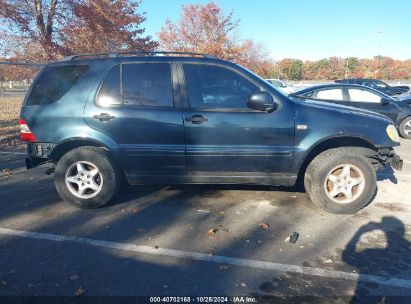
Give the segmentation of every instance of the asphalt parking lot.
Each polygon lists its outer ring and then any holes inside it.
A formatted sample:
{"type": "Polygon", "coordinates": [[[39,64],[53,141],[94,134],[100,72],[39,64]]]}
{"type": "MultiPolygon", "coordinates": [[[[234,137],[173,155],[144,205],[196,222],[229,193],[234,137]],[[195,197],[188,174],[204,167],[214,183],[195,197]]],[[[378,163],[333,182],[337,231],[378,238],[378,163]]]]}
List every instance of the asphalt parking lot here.
{"type": "MultiPolygon", "coordinates": [[[[371,205],[354,215],[332,215],[320,210],[313,205],[303,191],[293,188],[208,186],[125,187],[118,200],[109,206],[98,210],[82,210],[62,201],[54,189],[52,177],[44,174],[45,166],[28,171],[24,170],[24,154],[0,153],[0,296],[26,295],[69,296],[185,296],[275,296],[281,298],[287,296],[336,296],[348,300],[355,295],[386,296],[411,295],[411,183],[411,143],[405,142],[397,152],[407,161],[403,172],[384,171],[379,177],[377,197],[371,205]],[[300,234],[295,244],[289,243],[289,236],[295,232],[300,234]]],[[[342,299],[326,298],[326,303],[342,299]]],[[[402,298],[395,298],[396,303],[401,302],[402,298]]]]}

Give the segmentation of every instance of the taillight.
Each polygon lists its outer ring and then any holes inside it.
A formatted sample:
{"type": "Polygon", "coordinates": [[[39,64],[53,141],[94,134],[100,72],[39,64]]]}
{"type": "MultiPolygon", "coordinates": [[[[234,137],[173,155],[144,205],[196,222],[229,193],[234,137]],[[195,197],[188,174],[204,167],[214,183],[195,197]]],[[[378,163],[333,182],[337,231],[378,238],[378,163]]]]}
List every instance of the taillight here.
{"type": "Polygon", "coordinates": [[[19,122],[21,134],[21,139],[24,141],[31,142],[35,142],[36,140],[35,136],[34,135],[31,131],[24,119],[20,119],[19,122]]]}

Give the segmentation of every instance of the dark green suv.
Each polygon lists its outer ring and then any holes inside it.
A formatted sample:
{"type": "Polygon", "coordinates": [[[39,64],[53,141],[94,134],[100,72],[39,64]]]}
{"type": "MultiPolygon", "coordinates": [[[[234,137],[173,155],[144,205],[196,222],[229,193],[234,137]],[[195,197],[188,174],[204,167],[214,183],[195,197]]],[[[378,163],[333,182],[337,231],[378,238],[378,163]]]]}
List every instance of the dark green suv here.
{"type": "Polygon", "coordinates": [[[331,212],[346,213],[361,209],[372,200],[376,191],[376,170],[390,164],[400,170],[402,162],[392,149],[400,143],[397,131],[391,120],[379,114],[318,101],[309,103],[283,94],[263,79],[241,66],[206,55],[189,53],[136,53],[77,55],[49,64],[40,72],[26,98],[21,110],[21,123],[22,138],[28,142],[27,168],[47,162],[55,163],[55,182],[57,190],[64,199],[85,208],[101,207],[114,198],[123,179],[132,184],[255,184],[292,186],[300,179],[313,202],[331,212]]]}

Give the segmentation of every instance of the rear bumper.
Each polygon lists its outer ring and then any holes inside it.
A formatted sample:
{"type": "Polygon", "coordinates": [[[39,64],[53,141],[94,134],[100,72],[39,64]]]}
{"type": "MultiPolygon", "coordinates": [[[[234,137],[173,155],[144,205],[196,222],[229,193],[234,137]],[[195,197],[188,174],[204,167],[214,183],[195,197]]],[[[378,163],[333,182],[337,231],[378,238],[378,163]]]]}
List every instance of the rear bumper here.
{"type": "Polygon", "coordinates": [[[33,168],[50,161],[50,155],[52,151],[56,145],[55,144],[47,143],[28,143],[27,146],[27,152],[28,156],[26,159],[26,168],[29,169],[33,168]]]}

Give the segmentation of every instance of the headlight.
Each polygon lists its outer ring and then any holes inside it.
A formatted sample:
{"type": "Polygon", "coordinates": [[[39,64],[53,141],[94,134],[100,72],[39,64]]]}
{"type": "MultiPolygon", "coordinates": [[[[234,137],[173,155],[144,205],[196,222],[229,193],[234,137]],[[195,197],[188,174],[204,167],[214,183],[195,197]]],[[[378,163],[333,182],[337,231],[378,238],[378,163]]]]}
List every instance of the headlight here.
{"type": "Polygon", "coordinates": [[[395,142],[399,142],[400,141],[398,133],[396,127],[393,125],[388,125],[386,129],[386,132],[388,136],[391,140],[395,142]]]}

